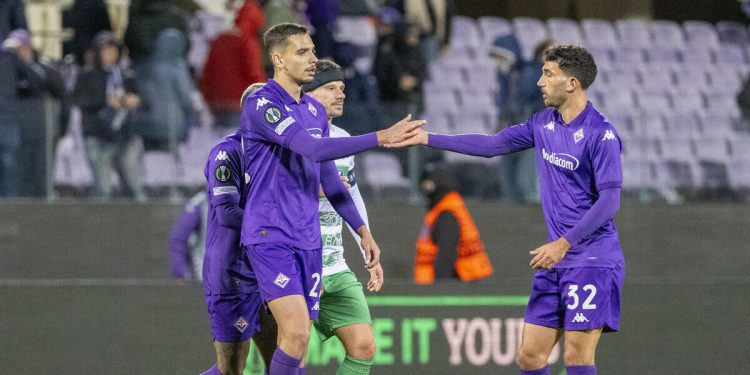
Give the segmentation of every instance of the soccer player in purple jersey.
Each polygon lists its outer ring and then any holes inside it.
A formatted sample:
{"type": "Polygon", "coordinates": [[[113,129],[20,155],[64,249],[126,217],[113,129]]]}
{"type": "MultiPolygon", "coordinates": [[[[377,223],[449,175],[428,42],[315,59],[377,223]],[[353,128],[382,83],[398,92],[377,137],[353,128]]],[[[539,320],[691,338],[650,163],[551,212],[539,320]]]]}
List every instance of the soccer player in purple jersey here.
{"type": "Polygon", "coordinates": [[[601,333],[619,330],[620,294],[625,274],[625,264],[613,218],[619,208],[622,179],[620,156],[622,145],[614,126],[587,100],[586,90],[596,77],[597,70],[594,59],[583,47],[558,44],[545,51],[542,75],[538,82],[546,105],[550,107],[536,113],[525,122],[505,129],[494,135],[471,134],[455,135],[432,134],[421,130],[417,137],[391,146],[398,147],[419,144],[471,155],[490,157],[535,147],[545,221],[548,231],[548,243],[532,251],[531,267],[538,270],[533,279],[530,299],[527,307],[521,345],[517,359],[523,375],[549,374],[548,358],[556,342],[565,335],[564,360],[568,375],[596,374],[595,352],[601,333]]]}
{"type": "MultiPolygon", "coordinates": [[[[203,265],[203,278],[204,298],[208,309],[216,354],[216,364],[202,375],[242,375],[249,350],[249,338],[254,338],[267,367],[276,345],[272,318],[266,316],[256,279],[246,252],[240,247],[240,232],[246,200],[244,194],[247,188],[246,173],[248,169],[244,164],[241,135],[237,133],[224,138],[210,151],[204,173],[207,179],[208,208],[206,230],[206,249],[203,265]],[[260,334],[261,319],[268,334],[260,334]]],[[[264,84],[260,83],[249,86],[246,93],[260,89],[264,84]]]]}
{"type": "Polygon", "coordinates": [[[341,138],[328,138],[328,120],[325,109],[320,103],[302,92],[302,84],[312,81],[317,59],[308,29],[300,25],[285,23],[271,27],[264,36],[266,52],[274,67],[274,76],[263,88],[246,98],[241,116],[242,137],[245,144],[245,162],[249,167],[250,181],[247,194],[248,209],[244,212],[241,241],[249,255],[262,295],[278,324],[278,347],[273,356],[269,370],[272,375],[305,373],[303,359],[307,350],[311,321],[318,317],[322,265],[321,240],[318,210],[318,189],[322,185],[326,196],[337,212],[360,235],[368,269],[379,264],[380,251],[360,216],[348,191],[340,179],[333,160],[365,151],[389,143],[399,142],[414,136],[424,121],[412,121],[409,116],[387,129],[361,136],[341,138]]]}

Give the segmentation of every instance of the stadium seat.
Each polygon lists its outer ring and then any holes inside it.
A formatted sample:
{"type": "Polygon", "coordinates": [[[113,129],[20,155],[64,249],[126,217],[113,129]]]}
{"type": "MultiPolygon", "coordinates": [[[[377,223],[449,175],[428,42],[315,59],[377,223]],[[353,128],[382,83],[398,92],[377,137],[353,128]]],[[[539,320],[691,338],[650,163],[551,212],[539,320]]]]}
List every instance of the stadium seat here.
{"type": "Polygon", "coordinates": [[[585,19],[581,21],[581,26],[585,40],[585,46],[588,47],[617,48],[619,45],[617,35],[613,26],[609,21],[600,19],[585,19]]]}
{"type": "Polygon", "coordinates": [[[700,49],[718,47],[719,45],[719,37],[714,25],[705,21],[700,21],[690,20],[683,23],[683,30],[685,34],[687,44],[691,46],[691,49],[700,49]]]}
{"type": "Polygon", "coordinates": [[[644,50],[645,61],[650,65],[678,65],[682,62],[682,57],[680,51],[674,48],[651,47],[644,50]]]}
{"type": "Polygon", "coordinates": [[[578,23],[573,20],[565,18],[551,18],[547,20],[547,26],[550,36],[556,43],[561,44],[584,45],[584,38],[578,23]]]}
{"type": "Polygon", "coordinates": [[[745,50],[741,45],[727,44],[723,44],[714,51],[715,59],[717,65],[715,70],[733,70],[743,76],[747,74],[750,67],[747,62],[745,54],[745,50]]]}
{"type": "Polygon", "coordinates": [[[675,138],[670,136],[668,136],[665,121],[663,115],[659,111],[650,112],[639,107],[639,112],[634,118],[634,129],[636,133],[643,137],[655,139],[675,138]]]}
{"type": "Polygon", "coordinates": [[[497,37],[507,35],[513,33],[513,28],[510,22],[505,18],[489,16],[478,17],[478,24],[485,46],[490,46],[497,37]]]}
{"type": "Polygon", "coordinates": [[[714,136],[712,137],[698,137],[693,139],[694,148],[695,150],[695,155],[698,160],[725,164],[729,160],[730,156],[727,140],[726,138],[718,136],[714,136]]]}
{"type": "Polygon", "coordinates": [[[401,165],[396,156],[388,153],[371,151],[363,154],[359,157],[359,162],[362,166],[361,181],[366,185],[370,187],[379,195],[383,192],[383,190],[389,188],[408,189],[410,185],[409,181],[403,176],[401,165]]]}
{"type": "Polygon", "coordinates": [[[631,109],[635,106],[635,101],[633,97],[631,89],[624,89],[620,88],[620,89],[608,91],[602,99],[603,108],[605,113],[620,113],[624,110],[631,109]]]}
{"type": "Polygon", "coordinates": [[[675,68],[674,72],[675,84],[675,89],[688,89],[693,91],[706,89],[705,88],[710,85],[710,81],[706,72],[702,66],[696,66],[684,65],[681,67],[675,68]]]}
{"type": "Polygon", "coordinates": [[[623,189],[637,189],[654,187],[654,175],[652,163],[646,160],[636,159],[622,158],[623,189]]]}
{"type": "Polygon", "coordinates": [[[477,22],[473,18],[464,16],[454,16],[452,19],[452,27],[450,45],[468,45],[474,47],[480,47],[482,44],[482,40],[477,22]]]}
{"type": "Polygon", "coordinates": [[[697,167],[694,162],[690,161],[661,160],[654,162],[654,185],[661,189],[691,189],[697,186],[698,176],[697,167]]]}
{"type": "Polygon", "coordinates": [[[517,17],[512,20],[513,29],[521,47],[525,59],[529,60],[533,58],[534,52],[538,45],[549,38],[545,24],[540,19],[528,17],[517,17]]]}
{"type": "Polygon", "coordinates": [[[709,66],[714,64],[714,59],[712,49],[708,48],[696,48],[690,47],[687,49],[681,51],[681,61],[683,65],[688,66],[709,66]]]}
{"type": "Polygon", "coordinates": [[[741,23],[733,21],[719,21],[716,26],[720,43],[726,43],[745,44],[750,42],[750,37],[748,36],[748,32],[745,26],[741,23]]]}
{"type": "Polygon", "coordinates": [[[494,118],[492,112],[482,112],[463,109],[460,111],[451,113],[449,118],[451,119],[452,126],[456,133],[472,133],[487,134],[494,133],[494,118]]]}
{"type": "Polygon", "coordinates": [[[664,115],[669,112],[671,107],[669,97],[664,93],[637,92],[636,97],[639,110],[643,113],[664,115]]]}
{"type": "Polygon", "coordinates": [[[618,40],[621,45],[626,46],[644,48],[652,46],[651,38],[651,34],[648,28],[648,24],[646,21],[638,19],[621,19],[615,21],[615,27],[618,33],[618,40]]]}
{"type": "Polygon", "coordinates": [[[612,57],[610,52],[608,48],[604,47],[587,47],[587,49],[591,54],[594,58],[599,72],[606,70],[612,69],[612,57]]]}
{"type": "Polygon", "coordinates": [[[654,161],[659,159],[658,148],[658,142],[654,139],[642,137],[636,137],[634,138],[623,138],[623,150],[622,155],[623,159],[646,161],[654,161]]]}
{"type": "Polygon", "coordinates": [[[142,181],[144,186],[155,188],[171,186],[177,181],[182,181],[182,170],[178,171],[178,167],[175,162],[174,158],[169,152],[153,151],[144,152],[142,163],[142,181]]]}
{"type": "Polygon", "coordinates": [[[623,47],[614,49],[612,51],[613,62],[620,64],[625,64],[631,66],[635,68],[642,66],[645,62],[643,51],[640,47],[624,46],[623,47]]]}
{"type": "Polygon", "coordinates": [[[453,90],[444,90],[424,97],[425,102],[425,106],[427,113],[445,113],[456,108],[459,103],[455,94],[453,90]]]}
{"type": "Polygon", "coordinates": [[[750,147],[747,145],[750,144],[750,137],[744,136],[738,136],[735,134],[729,136],[728,142],[730,147],[731,155],[731,160],[742,161],[750,163],[750,147]]]}
{"type": "MultiPolygon", "coordinates": [[[[699,120],[695,114],[697,111],[691,108],[687,108],[682,110],[676,110],[671,114],[664,117],[667,132],[667,136],[679,138],[693,138],[700,134],[701,134],[701,126],[699,120]]],[[[698,99],[702,99],[699,95],[698,99]]]]}
{"type": "Polygon", "coordinates": [[[659,92],[667,90],[675,85],[671,69],[667,65],[661,66],[663,65],[656,64],[644,69],[640,69],[639,73],[642,83],[642,87],[645,91],[654,92],[659,92]]]}
{"type": "Polygon", "coordinates": [[[740,115],[740,109],[736,101],[736,96],[733,94],[723,94],[713,93],[715,94],[705,95],[707,107],[707,111],[710,112],[723,114],[732,118],[738,119],[740,115]]]}
{"type": "Polygon", "coordinates": [[[633,89],[639,87],[640,83],[640,78],[638,72],[635,70],[618,70],[611,70],[604,72],[603,78],[607,78],[599,83],[606,83],[602,86],[609,89],[606,95],[609,95],[612,90],[633,89]]]}
{"type": "Polygon", "coordinates": [[[448,114],[444,113],[427,113],[425,116],[428,125],[427,125],[430,132],[449,134],[454,133],[453,127],[448,114]]]}
{"type": "Polygon", "coordinates": [[[651,33],[654,46],[661,48],[683,48],[685,44],[685,38],[683,34],[683,31],[679,24],[673,21],[665,20],[654,20],[649,23],[649,28],[651,33]]]}
{"type": "Polygon", "coordinates": [[[722,113],[703,112],[699,114],[699,118],[701,125],[701,132],[706,135],[716,136],[723,135],[731,139],[735,137],[736,129],[736,120],[732,116],[722,113]]]}
{"type": "Polygon", "coordinates": [[[728,183],[730,187],[735,190],[750,188],[750,161],[742,160],[732,160],[726,164],[728,183]]]}

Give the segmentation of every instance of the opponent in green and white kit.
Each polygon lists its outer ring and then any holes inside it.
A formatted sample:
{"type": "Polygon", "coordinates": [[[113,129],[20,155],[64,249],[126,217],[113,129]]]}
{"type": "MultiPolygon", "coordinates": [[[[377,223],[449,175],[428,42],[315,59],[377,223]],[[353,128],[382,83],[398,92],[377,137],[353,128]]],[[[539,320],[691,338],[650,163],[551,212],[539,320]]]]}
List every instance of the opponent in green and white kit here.
{"type": "MultiPolygon", "coordinates": [[[[337,371],[336,375],[361,374],[369,374],[376,348],[372,330],[370,314],[363,291],[363,287],[345,261],[342,237],[343,221],[326,198],[320,198],[319,209],[323,247],[323,291],[321,295],[319,318],[313,323],[321,338],[325,340],[335,335],[342,343],[346,351],[346,356],[337,371]]],[[[338,65],[328,60],[319,60],[316,64],[316,73],[313,81],[302,86],[304,90],[324,105],[328,114],[330,129],[329,137],[346,137],[350,136],[346,131],[333,125],[331,121],[343,113],[344,90],[343,75],[338,65]]],[[[369,226],[366,209],[357,185],[354,170],[354,156],[334,161],[343,181],[349,185],[349,191],[364,222],[369,226]]],[[[379,291],[383,281],[383,269],[379,264],[369,270],[371,277],[366,287],[371,291],[379,291]]],[[[359,244],[359,236],[349,227],[348,228],[359,244]]]]}

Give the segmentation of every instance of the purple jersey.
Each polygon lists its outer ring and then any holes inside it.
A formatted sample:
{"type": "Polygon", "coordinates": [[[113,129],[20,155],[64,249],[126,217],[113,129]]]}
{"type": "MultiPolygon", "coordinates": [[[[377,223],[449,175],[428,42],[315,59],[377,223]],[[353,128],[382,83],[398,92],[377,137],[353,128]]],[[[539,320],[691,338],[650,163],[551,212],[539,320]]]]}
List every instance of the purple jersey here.
{"type": "MultiPolygon", "coordinates": [[[[543,211],[550,241],[556,240],[577,224],[598,198],[598,191],[609,188],[622,188],[622,174],[620,156],[622,145],[615,129],[610,122],[589,103],[573,121],[566,125],[557,109],[548,108],[536,113],[524,123],[513,126],[504,130],[508,148],[514,151],[535,147],[538,167],[543,211]]],[[[574,244],[556,268],[591,267],[612,267],[624,260],[613,218],[608,220],[605,224],[583,239],[578,244],[574,244]]]]}
{"type": "Polygon", "coordinates": [[[234,225],[230,225],[225,218],[221,217],[229,209],[233,209],[237,212],[245,207],[244,191],[246,191],[241,140],[239,133],[225,138],[210,151],[204,173],[207,179],[207,191],[209,202],[206,232],[206,249],[203,268],[203,285],[205,294],[253,293],[258,291],[257,281],[245,253],[240,246],[240,225],[241,215],[237,215],[234,225]]]}
{"type": "Polygon", "coordinates": [[[245,160],[248,165],[251,178],[247,194],[247,202],[253,208],[244,212],[241,241],[243,246],[265,243],[286,244],[302,250],[321,249],[320,228],[318,214],[318,195],[320,183],[320,164],[289,149],[289,142],[299,131],[306,131],[315,138],[328,137],[327,115],[324,106],[303,92],[299,103],[293,98],[274,80],[269,80],[267,84],[249,97],[244,104],[241,120],[242,135],[245,141],[245,160]]]}

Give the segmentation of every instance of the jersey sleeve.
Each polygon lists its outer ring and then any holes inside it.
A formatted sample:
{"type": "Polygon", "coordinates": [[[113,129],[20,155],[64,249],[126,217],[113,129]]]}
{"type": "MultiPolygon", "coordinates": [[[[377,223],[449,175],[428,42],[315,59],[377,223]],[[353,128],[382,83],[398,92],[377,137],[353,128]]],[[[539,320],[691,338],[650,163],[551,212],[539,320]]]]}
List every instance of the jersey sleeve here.
{"type": "Polygon", "coordinates": [[[242,156],[239,150],[228,142],[222,142],[213,148],[209,154],[205,170],[210,204],[211,203],[214,207],[224,203],[231,203],[236,204],[239,208],[241,185],[242,177],[243,177],[241,160],[242,156]]]}
{"type": "Polygon", "coordinates": [[[622,143],[614,127],[610,124],[605,124],[601,132],[596,139],[592,140],[591,158],[592,170],[597,191],[599,191],[610,188],[622,188],[622,171],[620,155],[622,148],[622,143]]]}
{"type": "Polygon", "coordinates": [[[258,96],[248,98],[242,111],[241,116],[241,128],[242,136],[253,140],[273,143],[288,148],[289,143],[293,136],[304,128],[285,109],[283,103],[279,103],[265,97],[258,96]]]}

